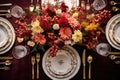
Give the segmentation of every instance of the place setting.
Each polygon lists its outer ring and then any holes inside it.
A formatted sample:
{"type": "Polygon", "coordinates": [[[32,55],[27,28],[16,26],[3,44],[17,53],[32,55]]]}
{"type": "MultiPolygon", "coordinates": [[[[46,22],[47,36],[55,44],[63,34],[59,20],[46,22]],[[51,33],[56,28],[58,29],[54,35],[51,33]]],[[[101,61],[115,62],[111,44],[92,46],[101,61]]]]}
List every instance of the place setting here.
{"type": "MultiPolygon", "coordinates": [[[[117,65],[119,65],[120,63],[120,38],[119,34],[120,28],[120,14],[114,15],[116,16],[111,17],[111,11],[105,9],[108,5],[106,1],[104,0],[93,0],[93,3],[89,0],[84,0],[80,1],[76,0],[71,1],[67,0],[66,1],[62,0],[50,0],[52,1],[46,0],[42,1],[38,0],[29,0],[30,5],[29,3],[27,6],[28,12],[25,10],[26,6],[22,8],[19,4],[13,5],[12,3],[0,4],[0,6],[6,7],[10,8],[5,10],[0,9],[0,66],[0,70],[6,70],[6,71],[10,70],[13,65],[17,64],[16,67],[21,67],[21,63],[22,65],[28,63],[31,65],[25,65],[29,68],[25,68],[27,73],[27,69],[30,70],[28,75],[29,79],[36,80],[41,80],[43,75],[43,79],[62,80],[71,80],[76,78],[79,79],[79,78],[85,80],[90,80],[94,79],[93,70],[94,72],[96,63],[95,65],[96,56],[92,56],[96,53],[104,58],[108,58],[112,62],[117,65]],[[106,38],[107,42],[101,42],[101,35],[104,34],[102,37],[106,38]],[[105,23],[101,21],[104,20],[108,20],[108,22],[105,27],[101,25],[105,23]],[[8,21],[12,16],[14,20],[14,22],[12,26],[12,22],[8,21]],[[6,56],[7,54],[11,54],[13,56],[6,56]],[[21,62],[25,62],[22,64],[21,62]],[[100,5],[95,5],[98,4],[100,5]],[[5,56],[3,55],[6,54],[5,56]],[[29,62],[26,61],[28,60],[29,62]]],[[[111,0],[110,4],[114,7],[116,6],[114,5],[119,5],[119,3],[111,0]]],[[[20,75],[22,74],[22,69],[18,72],[21,72],[20,75]]],[[[116,11],[120,10],[117,7],[116,11]]]]}

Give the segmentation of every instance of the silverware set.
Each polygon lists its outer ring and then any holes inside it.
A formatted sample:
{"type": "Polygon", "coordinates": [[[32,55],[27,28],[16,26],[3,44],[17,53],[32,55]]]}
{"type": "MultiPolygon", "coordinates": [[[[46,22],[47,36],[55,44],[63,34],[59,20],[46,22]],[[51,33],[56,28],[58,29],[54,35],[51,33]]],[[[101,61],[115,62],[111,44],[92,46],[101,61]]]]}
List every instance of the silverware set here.
{"type": "MultiPolygon", "coordinates": [[[[5,16],[6,18],[10,18],[11,16],[9,8],[8,10],[0,10],[0,12],[4,12],[5,13],[1,13],[0,16],[5,16]]],[[[0,7],[4,6],[2,7],[7,7],[12,6],[12,3],[6,3],[4,4],[0,4],[0,7]]]]}
{"type": "Polygon", "coordinates": [[[37,70],[36,75],[37,73],[36,78],[39,79],[39,66],[40,58],[40,54],[38,53],[36,53],[36,58],[35,56],[31,56],[31,60],[32,68],[32,80],[36,79],[35,78],[35,64],[37,64],[37,70]]]}
{"type": "Polygon", "coordinates": [[[3,60],[1,61],[0,62],[0,69],[5,70],[9,70],[10,69],[10,65],[12,65],[12,61],[10,61],[14,58],[12,57],[0,57],[0,60],[3,60]]]}
{"type": "Polygon", "coordinates": [[[120,10],[120,8],[118,7],[116,7],[116,5],[120,5],[120,2],[110,1],[110,3],[109,3],[112,7],[112,11],[116,12],[120,10]]]}
{"type": "MultiPolygon", "coordinates": [[[[86,50],[84,48],[82,56],[83,69],[83,79],[85,80],[86,78],[86,50]]],[[[87,58],[87,61],[89,65],[88,72],[88,79],[90,80],[91,78],[91,64],[93,60],[93,58],[90,54],[87,58]]]]}

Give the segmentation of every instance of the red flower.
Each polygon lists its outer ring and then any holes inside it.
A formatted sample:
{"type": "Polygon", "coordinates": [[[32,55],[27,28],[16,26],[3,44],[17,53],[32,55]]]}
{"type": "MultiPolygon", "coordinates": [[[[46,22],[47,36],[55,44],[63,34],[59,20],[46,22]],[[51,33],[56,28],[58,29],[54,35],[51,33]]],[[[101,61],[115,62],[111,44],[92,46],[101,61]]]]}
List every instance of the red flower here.
{"type": "Polygon", "coordinates": [[[58,25],[59,23],[60,27],[64,27],[68,26],[68,20],[64,17],[60,18],[58,21],[58,25]]]}
{"type": "Polygon", "coordinates": [[[64,40],[66,40],[70,38],[72,34],[72,30],[68,27],[63,27],[65,28],[60,28],[60,32],[59,33],[60,37],[64,40]]]}
{"type": "Polygon", "coordinates": [[[63,12],[66,12],[68,8],[68,6],[66,6],[64,2],[61,4],[61,8],[63,12]]]}
{"type": "Polygon", "coordinates": [[[40,25],[42,28],[43,29],[46,31],[48,31],[50,28],[50,23],[48,21],[44,20],[43,19],[40,23],[40,25]]]}
{"type": "Polygon", "coordinates": [[[42,45],[46,43],[46,40],[44,35],[40,34],[36,34],[33,36],[33,40],[37,43],[42,45]]]}

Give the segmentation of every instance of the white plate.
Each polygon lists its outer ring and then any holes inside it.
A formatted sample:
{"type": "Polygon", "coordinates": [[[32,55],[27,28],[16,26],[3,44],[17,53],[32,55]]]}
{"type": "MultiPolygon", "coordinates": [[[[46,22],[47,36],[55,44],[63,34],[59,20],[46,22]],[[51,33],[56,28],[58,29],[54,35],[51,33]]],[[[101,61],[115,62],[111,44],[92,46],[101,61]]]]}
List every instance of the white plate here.
{"type": "Polygon", "coordinates": [[[6,41],[4,41],[4,45],[1,45],[1,47],[0,47],[0,54],[3,54],[10,50],[13,45],[15,41],[15,32],[13,27],[12,24],[7,19],[0,17],[0,27],[3,27],[3,29],[1,28],[1,31],[5,36],[4,36],[4,39],[6,39],[6,41]],[[3,30],[3,31],[2,31],[3,30]]]}
{"type": "Polygon", "coordinates": [[[7,42],[8,40],[8,33],[6,29],[3,25],[0,25],[0,48],[4,46],[7,42]]]}
{"type": "Polygon", "coordinates": [[[63,47],[62,49],[58,50],[57,55],[54,57],[50,56],[49,51],[49,49],[46,51],[43,57],[42,64],[43,69],[47,76],[54,80],[68,80],[75,76],[79,70],[81,63],[81,62],[78,52],[73,48],[69,46],[65,46],[67,47],[63,47]]]}
{"type": "Polygon", "coordinates": [[[119,50],[120,50],[120,14],[116,14],[118,15],[113,16],[108,22],[106,26],[106,31],[105,29],[106,35],[106,37],[111,46],[119,50]]]}

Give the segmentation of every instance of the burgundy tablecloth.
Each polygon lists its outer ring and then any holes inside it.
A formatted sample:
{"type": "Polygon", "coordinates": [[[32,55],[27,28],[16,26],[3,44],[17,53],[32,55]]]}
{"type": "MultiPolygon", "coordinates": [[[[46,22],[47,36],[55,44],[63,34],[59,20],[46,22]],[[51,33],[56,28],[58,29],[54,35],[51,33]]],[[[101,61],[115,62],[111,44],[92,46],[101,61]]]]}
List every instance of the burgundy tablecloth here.
{"type": "MultiPolygon", "coordinates": [[[[98,55],[95,51],[91,50],[87,50],[87,57],[90,53],[93,57],[92,68],[92,79],[90,80],[120,80],[120,65],[118,64],[116,64],[111,60],[107,57],[105,57],[98,55]]],[[[4,70],[0,70],[0,80],[32,80],[31,77],[31,55],[36,55],[34,54],[30,54],[21,59],[15,59],[15,57],[12,61],[12,65],[10,67],[11,69],[6,71],[4,70]]],[[[14,4],[12,5],[18,5],[24,8],[29,6],[30,4],[30,0],[0,0],[0,3],[8,3],[10,2],[14,4]]],[[[80,68],[79,72],[70,80],[82,80],[83,78],[83,73],[82,73],[83,71],[82,62],[80,68]]],[[[40,62],[40,79],[38,80],[50,80],[44,72],[42,68],[42,60],[40,62]]],[[[83,46],[75,45],[74,48],[79,52],[80,56],[81,57],[83,49],[83,46]]],[[[14,22],[16,19],[17,18],[12,17],[8,19],[12,24],[15,28],[17,26],[15,25],[14,22]]],[[[0,55],[1,56],[12,56],[11,51],[13,50],[11,49],[10,51],[2,55],[0,55]]],[[[86,69],[86,74],[88,77],[88,64],[87,62],[86,69]]],[[[11,7],[0,7],[0,9],[8,9],[11,7]]],[[[108,7],[107,5],[106,9],[110,9],[112,7],[108,4],[107,3],[108,7]]],[[[115,13],[112,12],[112,16],[116,14],[117,14],[117,12],[115,13]]],[[[41,59],[42,59],[43,53],[42,51],[41,54],[41,59]]],[[[119,51],[117,50],[112,48],[113,51],[119,51]]],[[[106,1],[108,2],[110,0],[106,1]]],[[[106,41],[107,40],[103,41],[106,42],[106,41]]],[[[17,43],[13,44],[16,45],[16,44],[17,43]]],[[[0,66],[4,66],[2,65],[0,65],[0,66]]],[[[36,2],[35,0],[34,3],[36,2]]],[[[104,25],[106,25],[105,23],[104,25]]],[[[36,68],[36,65],[35,66],[36,68]]]]}

